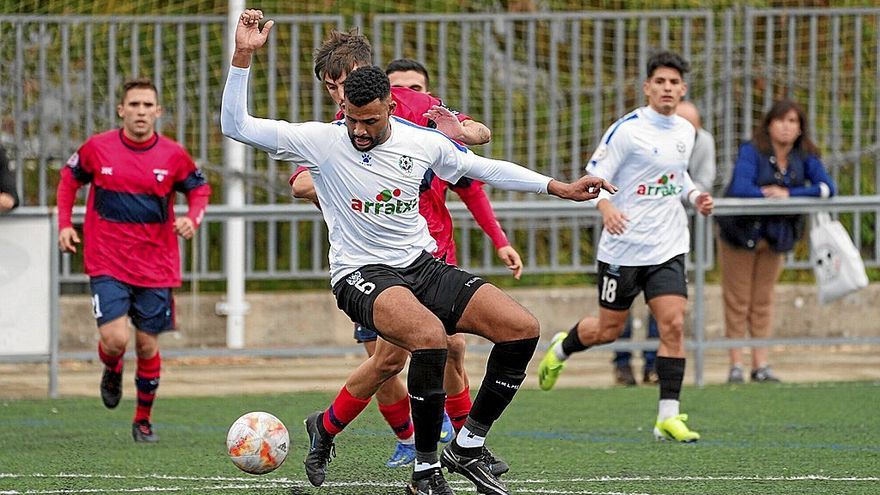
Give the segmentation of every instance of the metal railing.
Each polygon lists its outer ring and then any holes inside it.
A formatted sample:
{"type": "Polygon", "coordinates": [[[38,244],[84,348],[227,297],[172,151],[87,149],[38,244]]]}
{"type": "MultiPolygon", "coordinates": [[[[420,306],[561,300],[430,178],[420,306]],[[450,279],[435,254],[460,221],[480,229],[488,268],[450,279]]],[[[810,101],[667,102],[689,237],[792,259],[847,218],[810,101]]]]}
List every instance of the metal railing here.
{"type": "MultiPolygon", "coordinates": [[[[753,340],[707,340],[705,333],[705,288],[706,272],[715,265],[708,248],[713,237],[713,229],[709,228],[710,220],[697,214],[694,219],[694,232],[695,246],[692,254],[694,262],[690,266],[694,273],[693,280],[692,320],[693,337],[685,341],[686,348],[694,352],[695,383],[700,386],[704,384],[705,352],[711,349],[723,349],[748,345],[752,347],[807,345],[880,344],[880,337],[852,337],[796,338],[753,340]]],[[[782,201],[754,199],[718,199],[714,215],[804,214],[808,212],[826,211],[834,213],[875,212],[880,208],[880,196],[837,197],[826,200],[807,198],[793,198],[782,201]]],[[[571,219],[594,221],[597,217],[597,211],[582,204],[560,201],[547,201],[540,204],[534,202],[500,203],[499,216],[512,215],[545,221],[551,217],[558,220],[571,219]]],[[[50,396],[57,396],[58,364],[60,359],[87,359],[93,357],[91,353],[59,351],[58,295],[59,277],[53,277],[51,301],[52,322],[51,347],[49,355],[7,356],[0,355],[0,362],[40,361],[49,363],[50,396]]],[[[320,221],[314,208],[301,205],[263,205],[236,209],[220,206],[209,208],[206,218],[206,222],[218,222],[231,217],[243,217],[249,221],[266,220],[298,216],[309,221],[320,221]]],[[[267,356],[282,357],[336,354],[353,352],[350,347],[318,347],[306,345],[300,348],[254,349],[178,349],[163,353],[169,356],[267,356]]],[[[655,341],[622,341],[602,347],[614,350],[640,350],[657,346],[655,341]]],[[[12,214],[44,216],[53,214],[49,208],[24,208],[12,214]]],[[[880,262],[876,258],[865,260],[867,266],[880,266],[880,262]]],[[[595,265],[591,265],[577,269],[595,273],[595,265]]],[[[53,270],[59,267],[57,254],[51,261],[53,270]]],[[[487,346],[476,346],[475,350],[488,350],[487,346]]],[[[322,277],[328,278],[325,270],[322,277]]]]}

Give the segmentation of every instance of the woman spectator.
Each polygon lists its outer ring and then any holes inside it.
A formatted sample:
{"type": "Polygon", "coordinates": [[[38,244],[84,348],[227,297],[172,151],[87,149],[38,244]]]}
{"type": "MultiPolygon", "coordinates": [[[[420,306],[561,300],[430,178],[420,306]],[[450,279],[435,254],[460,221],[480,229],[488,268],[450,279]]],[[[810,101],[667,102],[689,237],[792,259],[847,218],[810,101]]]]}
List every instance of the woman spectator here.
{"type": "MultiPolygon", "coordinates": [[[[726,337],[733,339],[743,339],[748,331],[751,338],[762,339],[772,337],[773,304],[775,284],[783,268],[784,254],[791,251],[803,232],[804,215],[776,215],[772,216],[736,216],[718,217],[719,231],[719,254],[725,315],[726,337]]],[[[754,131],[752,139],[740,147],[730,182],[725,197],[784,199],[793,196],[832,197],[837,189],[819,158],[818,149],[809,137],[804,111],[798,104],[790,100],[782,100],[775,103],[754,131]]],[[[768,349],[752,348],[751,382],[779,382],[768,363],[768,349]]],[[[729,351],[730,365],[728,383],[744,383],[742,349],[732,347],[729,351]]]]}

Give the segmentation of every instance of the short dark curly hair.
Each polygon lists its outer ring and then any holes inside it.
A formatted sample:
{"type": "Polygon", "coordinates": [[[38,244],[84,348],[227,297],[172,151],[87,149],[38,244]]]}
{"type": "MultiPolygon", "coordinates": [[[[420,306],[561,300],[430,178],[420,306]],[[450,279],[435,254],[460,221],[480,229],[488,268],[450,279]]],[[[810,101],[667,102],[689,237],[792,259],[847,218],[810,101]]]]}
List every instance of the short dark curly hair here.
{"type": "Polygon", "coordinates": [[[674,52],[664,50],[653,53],[648,60],[646,64],[646,77],[651,78],[656,70],[660,67],[666,67],[674,69],[678,71],[682,77],[690,70],[690,64],[678,54],[674,52]]]}
{"type": "Polygon", "coordinates": [[[384,100],[390,96],[391,89],[389,79],[382,69],[373,65],[359,67],[348,75],[345,82],[345,99],[355,106],[363,106],[377,99],[384,100]]]}

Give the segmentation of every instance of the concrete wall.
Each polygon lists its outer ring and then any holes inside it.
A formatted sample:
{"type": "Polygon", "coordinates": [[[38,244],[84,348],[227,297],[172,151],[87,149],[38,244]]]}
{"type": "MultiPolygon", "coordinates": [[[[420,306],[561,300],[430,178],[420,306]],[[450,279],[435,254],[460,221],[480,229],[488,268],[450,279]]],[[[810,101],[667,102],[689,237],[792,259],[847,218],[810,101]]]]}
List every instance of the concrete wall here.
{"type": "MultiPolygon", "coordinates": [[[[289,293],[251,293],[246,296],[251,308],[246,320],[246,334],[245,343],[247,347],[293,347],[313,345],[353,345],[351,322],[336,306],[332,294],[329,290],[289,293]]],[[[779,285],[776,292],[775,328],[777,337],[810,337],[875,336],[880,330],[880,284],[875,284],[840,301],[824,306],[818,305],[815,285],[779,285]]],[[[543,337],[547,340],[555,332],[569,329],[581,316],[597,313],[597,295],[595,287],[583,287],[510,289],[509,294],[531,311],[541,321],[543,337]]],[[[225,347],[226,320],[214,312],[215,305],[223,297],[218,294],[195,294],[178,292],[176,296],[178,325],[181,331],[165,334],[162,338],[162,347],[225,347]]],[[[63,296],[61,302],[61,351],[93,350],[98,338],[88,296],[63,296]]],[[[709,339],[723,337],[723,313],[719,285],[708,285],[706,289],[706,332],[709,339]]],[[[645,315],[644,303],[640,296],[633,310],[638,315],[645,315]]],[[[636,330],[636,339],[643,339],[643,330],[636,330]]],[[[686,321],[689,328],[691,316],[686,321]]]]}

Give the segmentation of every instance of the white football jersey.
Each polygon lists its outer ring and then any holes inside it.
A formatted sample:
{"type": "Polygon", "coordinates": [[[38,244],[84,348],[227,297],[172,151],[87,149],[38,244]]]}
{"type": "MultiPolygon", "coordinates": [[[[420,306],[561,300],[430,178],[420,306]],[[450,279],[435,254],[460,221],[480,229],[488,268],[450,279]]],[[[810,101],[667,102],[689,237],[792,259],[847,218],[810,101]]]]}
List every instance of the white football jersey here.
{"type": "Polygon", "coordinates": [[[675,256],[689,252],[690,240],[687,217],[682,201],[695,186],[687,172],[688,165],[695,139],[695,129],[687,120],[676,115],[665,116],[647,106],[635,110],[624,116],[608,129],[586,167],[587,173],[604,178],[618,187],[619,191],[608,199],[619,210],[628,217],[627,227],[621,235],[612,235],[603,229],[596,258],[605,263],[624,266],[644,266],[661,264],[675,256]]]}
{"type": "Polygon", "coordinates": [[[423,251],[434,252],[436,245],[427,228],[425,220],[419,213],[419,186],[428,168],[433,168],[439,177],[454,184],[468,169],[468,151],[434,130],[421,127],[392,116],[391,135],[387,141],[366,152],[359,151],[352,145],[344,122],[290,124],[279,128],[278,149],[269,155],[274,159],[305,163],[311,173],[324,217],[329,229],[330,245],[331,283],[335,285],[344,275],[366,265],[379,263],[395,267],[409,266],[423,251]]]}
{"type": "Polygon", "coordinates": [[[231,66],[222,98],[221,127],[224,135],[267,152],[274,159],[307,164],[313,179],[323,215],[328,226],[331,246],[329,256],[332,285],[364,265],[382,264],[398,268],[408,266],[425,251],[434,252],[436,245],[419,210],[419,190],[422,179],[429,167],[442,179],[454,184],[465,174],[494,186],[510,190],[546,193],[551,178],[512,163],[480,157],[433,129],[426,128],[392,116],[389,139],[366,152],[358,151],[351,142],[344,122],[323,123],[317,122],[295,123],[251,117],[247,110],[247,81],[250,70],[231,66]]]}

